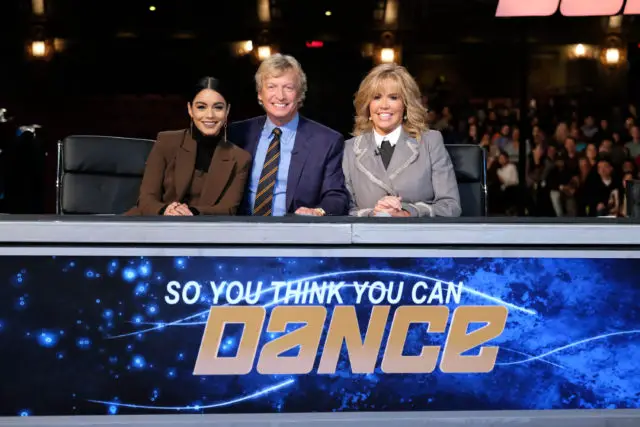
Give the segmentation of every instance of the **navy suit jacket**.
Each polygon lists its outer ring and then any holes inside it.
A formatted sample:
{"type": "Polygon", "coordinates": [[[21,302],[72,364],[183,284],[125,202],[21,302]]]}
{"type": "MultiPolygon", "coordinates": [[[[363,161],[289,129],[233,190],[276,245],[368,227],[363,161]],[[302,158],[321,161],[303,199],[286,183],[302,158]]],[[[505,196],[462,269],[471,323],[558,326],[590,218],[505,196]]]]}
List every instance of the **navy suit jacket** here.
{"type": "MultiPolygon", "coordinates": [[[[318,123],[300,116],[289,169],[286,192],[286,204],[288,213],[293,213],[300,207],[323,208],[327,215],[347,215],[349,198],[345,185],[342,163],[344,144],[344,138],[340,133],[318,123]]],[[[254,159],[262,130],[266,121],[266,116],[261,116],[234,123],[228,127],[229,140],[250,153],[254,159]]],[[[247,201],[245,201],[242,211],[249,215],[247,201]]]]}

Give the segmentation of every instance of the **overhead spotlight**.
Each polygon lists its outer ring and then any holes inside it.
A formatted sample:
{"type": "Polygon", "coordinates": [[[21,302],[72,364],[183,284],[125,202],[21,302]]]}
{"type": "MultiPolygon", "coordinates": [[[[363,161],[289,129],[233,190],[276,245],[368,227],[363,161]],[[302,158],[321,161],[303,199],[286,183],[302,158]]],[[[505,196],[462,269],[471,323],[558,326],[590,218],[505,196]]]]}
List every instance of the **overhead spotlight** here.
{"type": "Polygon", "coordinates": [[[43,41],[34,41],[31,45],[31,53],[33,57],[41,58],[46,56],[47,51],[46,47],[46,43],[43,41]]]}
{"type": "Polygon", "coordinates": [[[620,50],[617,48],[607,48],[605,52],[605,62],[610,65],[615,65],[619,63],[620,61],[620,50]]]}
{"type": "Polygon", "coordinates": [[[394,62],[395,58],[395,52],[393,48],[382,48],[380,52],[380,58],[381,62],[386,63],[390,63],[394,62]]]}
{"type": "Polygon", "coordinates": [[[329,10],[328,9],[325,13],[325,16],[331,16],[332,14],[333,13],[329,10]]]}
{"type": "Polygon", "coordinates": [[[156,7],[152,5],[149,7],[149,11],[153,11],[152,12],[156,11],[156,7]]]}
{"type": "Polygon", "coordinates": [[[258,49],[258,57],[260,60],[264,60],[271,56],[271,47],[269,46],[259,46],[258,49]]]}

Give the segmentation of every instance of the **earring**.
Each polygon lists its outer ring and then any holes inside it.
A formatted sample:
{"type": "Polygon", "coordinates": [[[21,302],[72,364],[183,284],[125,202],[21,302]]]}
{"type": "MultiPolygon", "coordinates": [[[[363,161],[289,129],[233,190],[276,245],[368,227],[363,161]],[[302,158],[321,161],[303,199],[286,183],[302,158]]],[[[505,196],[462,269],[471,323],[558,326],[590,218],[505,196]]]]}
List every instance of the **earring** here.
{"type": "Polygon", "coordinates": [[[227,139],[227,122],[225,122],[223,126],[224,128],[224,141],[225,143],[228,142],[227,139]]]}
{"type": "Polygon", "coordinates": [[[370,121],[372,121],[372,119],[370,115],[368,119],[370,121]]]}
{"type": "Polygon", "coordinates": [[[407,120],[407,116],[406,113],[403,117],[403,120],[406,121],[407,120]]]}
{"type": "Polygon", "coordinates": [[[194,135],[193,128],[194,122],[193,124],[193,119],[191,119],[190,122],[190,132],[192,137],[194,135]]]}

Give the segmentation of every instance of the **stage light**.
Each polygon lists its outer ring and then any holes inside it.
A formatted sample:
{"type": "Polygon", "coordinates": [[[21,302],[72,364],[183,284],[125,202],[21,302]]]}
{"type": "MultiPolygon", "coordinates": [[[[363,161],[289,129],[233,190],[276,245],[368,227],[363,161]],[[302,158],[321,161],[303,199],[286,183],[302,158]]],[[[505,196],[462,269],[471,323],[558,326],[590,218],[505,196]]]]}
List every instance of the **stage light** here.
{"type": "Polygon", "coordinates": [[[34,15],[39,16],[43,16],[45,13],[45,9],[44,0],[32,0],[32,11],[34,15]]]}
{"type": "Polygon", "coordinates": [[[615,65],[619,63],[620,61],[620,50],[617,48],[607,48],[605,52],[605,60],[607,64],[611,65],[615,65]]]}
{"type": "Polygon", "coordinates": [[[620,29],[622,26],[622,22],[623,18],[622,15],[614,15],[616,16],[611,16],[609,19],[609,28],[612,29],[620,29]]]}
{"type": "Polygon", "coordinates": [[[269,46],[259,46],[258,49],[258,57],[260,60],[264,60],[271,56],[271,47],[269,46]]]}
{"type": "Polygon", "coordinates": [[[386,63],[390,63],[394,62],[395,58],[395,52],[393,48],[382,48],[380,52],[380,58],[381,62],[386,63]]]}
{"type": "Polygon", "coordinates": [[[575,56],[578,57],[584,57],[586,54],[586,49],[584,45],[582,44],[578,44],[575,48],[575,56]]]}
{"type": "Polygon", "coordinates": [[[44,41],[33,41],[31,47],[31,53],[33,57],[41,58],[46,56],[46,45],[44,41]]]}
{"type": "Polygon", "coordinates": [[[326,15],[327,17],[332,15],[332,12],[329,10],[328,9],[325,13],[325,17],[326,15]]]}
{"type": "Polygon", "coordinates": [[[152,5],[152,6],[149,7],[149,10],[153,12],[154,11],[156,11],[156,7],[152,5]]]}
{"type": "Polygon", "coordinates": [[[259,21],[262,23],[266,23],[270,22],[271,18],[271,8],[269,0],[258,0],[258,13],[259,21]]]}

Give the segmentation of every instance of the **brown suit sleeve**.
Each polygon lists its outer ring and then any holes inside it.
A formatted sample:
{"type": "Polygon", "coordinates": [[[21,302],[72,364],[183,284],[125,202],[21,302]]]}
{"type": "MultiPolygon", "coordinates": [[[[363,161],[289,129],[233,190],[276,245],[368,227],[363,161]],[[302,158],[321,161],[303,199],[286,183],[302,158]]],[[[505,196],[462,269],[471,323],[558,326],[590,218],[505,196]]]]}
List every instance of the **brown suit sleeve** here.
{"type": "Polygon", "coordinates": [[[157,215],[167,205],[162,200],[163,184],[164,176],[167,165],[167,159],[164,152],[164,148],[165,143],[159,135],[157,140],[148,156],[142,181],[138,201],[138,208],[142,215],[157,215]]]}
{"type": "Polygon", "coordinates": [[[212,206],[192,206],[202,215],[235,215],[243,199],[246,184],[251,167],[251,158],[246,152],[246,155],[238,156],[236,167],[234,174],[231,179],[231,183],[226,190],[218,202],[212,206]]]}

